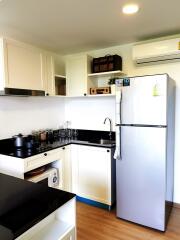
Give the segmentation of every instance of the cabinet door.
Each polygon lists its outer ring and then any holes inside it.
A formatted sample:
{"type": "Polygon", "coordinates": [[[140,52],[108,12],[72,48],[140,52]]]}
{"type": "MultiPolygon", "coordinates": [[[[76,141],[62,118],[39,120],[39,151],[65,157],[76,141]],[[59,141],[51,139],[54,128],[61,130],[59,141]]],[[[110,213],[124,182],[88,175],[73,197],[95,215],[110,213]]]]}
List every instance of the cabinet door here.
{"type": "Polygon", "coordinates": [[[46,62],[45,69],[46,89],[46,95],[49,96],[47,95],[54,96],[55,94],[55,82],[54,65],[54,60],[53,56],[49,55],[46,55],[46,62]]]}
{"type": "Polygon", "coordinates": [[[41,51],[37,49],[18,42],[12,41],[6,41],[5,44],[5,54],[6,76],[6,87],[13,88],[27,89],[38,90],[44,90],[44,73],[45,75],[44,68],[45,60],[41,51]]]}
{"type": "Polygon", "coordinates": [[[78,172],[77,176],[78,178],[77,189],[77,194],[80,196],[106,204],[110,204],[111,202],[111,153],[109,149],[94,147],[92,147],[80,146],[78,150],[78,172]]]}
{"type": "Polygon", "coordinates": [[[71,155],[70,157],[71,146],[66,146],[62,148],[64,152],[63,167],[63,190],[71,192],[72,190],[72,178],[71,161],[71,155]]]}
{"type": "Polygon", "coordinates": [[[71,149],[70,156],[71,160],[72,176],[72,193],[77,194],[78,190],[78,149],[80,152],[79,148],[82,146],[76,146],[78,145],[71,144],[71,149]]]}
{"type": "Polygon", "coordinates": [[[66,70],[67,86],[66,93],[67,91],[67,96],[84,96],[84,94],[87,94],[87,56],[77,56],[79,57],[75,57],[67,59],[66,64],[66,70]]]}

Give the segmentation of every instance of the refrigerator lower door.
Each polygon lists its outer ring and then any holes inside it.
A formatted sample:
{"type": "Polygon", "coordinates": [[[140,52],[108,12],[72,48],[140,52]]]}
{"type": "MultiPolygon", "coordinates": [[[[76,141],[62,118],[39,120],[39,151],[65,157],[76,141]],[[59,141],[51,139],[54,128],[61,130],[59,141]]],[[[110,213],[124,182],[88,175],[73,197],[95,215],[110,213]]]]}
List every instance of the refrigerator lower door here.
{"type": "Polygon", "coordinates": [[[165,199],[166,177],[166,128],[146,127],[135,127],[123,126],[121,129],[121,160],[116,160],[116,165],[117,197],[117,216],[120,218],[153,228],[163,231],[165,230],[165,199]]]}

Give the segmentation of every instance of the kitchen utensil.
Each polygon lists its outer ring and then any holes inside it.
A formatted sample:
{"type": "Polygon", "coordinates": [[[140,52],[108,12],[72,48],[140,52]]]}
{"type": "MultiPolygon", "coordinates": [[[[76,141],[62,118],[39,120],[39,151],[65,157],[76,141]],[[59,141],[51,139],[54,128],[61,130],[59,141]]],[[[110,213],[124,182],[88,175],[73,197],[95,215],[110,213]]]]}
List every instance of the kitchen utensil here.
{"type": "Polygon", "coordinates": [[[25,141],[25,145],[27,149],[30,149],[34,147],[35,143],[35,141],[32,135],[28,135],[25,141]]]}
{"type": "Polygon", "coordinates": [[[40,131],[40,140],[42,141],[46,141],[46,135],[47,135],[46,131],[40,131]]]}
{"type": "Polygon", "coordinates": [[[59,134],[61,138],[65,138],[66,136],[66,130],[64,129],[60,129],[59,132],[59,134]]]}
{"type": "Polygon", "coordinates": [[[55,129],[57,130],[53,130],[53,136],[54,140],[58,140],[60,136],[59,129],[55,129]]]}
{"type": "Polygon", "coordinates": [[[73,137],[77,137],[78,135],[78,130],[77,129],[73,129],[73,137]]]}
{"type": "Polygon", "coordinates": [[[25,135],[24,137],[21,133],[12,137],[14,140],[14,146],[18,148],[22,148],[24,145],[25,139],[25,135]]]}
{"type": "Polygon", "coordinates": [[[66,129],[66,137],[71,138],[72,136],[72,129],[66,129]]]}
{"type": "Polygon", "coordinates": [[[51,142],[52,141],[54,140],[54,134],[52,129],[50,129],[46,131],[46,139],[51,142]]]}

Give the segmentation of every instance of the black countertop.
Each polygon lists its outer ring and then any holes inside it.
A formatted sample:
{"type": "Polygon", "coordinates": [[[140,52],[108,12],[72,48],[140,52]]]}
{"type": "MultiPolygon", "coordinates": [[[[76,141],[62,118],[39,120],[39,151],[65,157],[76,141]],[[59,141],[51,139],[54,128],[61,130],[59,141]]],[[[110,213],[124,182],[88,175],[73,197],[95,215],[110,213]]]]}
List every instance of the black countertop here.
{"type": "Polygon", "coordinates": [[[30,182],[3,174],[0,174],[0,240],[11,240],[16,238],[46,217],[64,204],[68,201],[72,199],[75,195],[67,192],[48,187],[44,185],[30,182]]]}
{"type": "Polygon", "coordinates": [[[8,156],[16,157],[21,158],[25,158],[29,157],[42,153],[61,147],[63,147],[70,144],[76,144],[90,146],[106,148],[113,148],[115,147],[115,133],[113,132],[112,134],[114,142],[114,143],[110,144],[100,144],[96,141],[102,138],[105,139],[109,139],[109,132],[103,131],[83,130],[78,130],[78,137],[74,138],[61,138],[55,139],[52,141],[42,142],[39,146],[35,148],[29,149],[24,148],[20,149],[15,148],[14,145],[13,139],[8,139],[0,140],[0,154],[8,156]]]}

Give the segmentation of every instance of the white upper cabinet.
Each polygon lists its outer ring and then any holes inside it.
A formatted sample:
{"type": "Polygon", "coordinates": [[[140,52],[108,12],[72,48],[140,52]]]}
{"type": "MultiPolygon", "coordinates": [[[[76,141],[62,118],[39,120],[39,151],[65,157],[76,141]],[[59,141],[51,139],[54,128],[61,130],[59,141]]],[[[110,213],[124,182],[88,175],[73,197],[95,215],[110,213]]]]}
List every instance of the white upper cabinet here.
{"type": "Polygon", "coordinates": [[[86,54],[74,54],[76,55],[67,56],[66,59],[66,95],[70,97],[92,96],[106,95],[107,96],[111,94],[113,96],[114,92],[112,94],[112,88],[111,91],[105,94],[106,93],[102,94],[93,95],[91,91],[90,92],[91,88],[109,88],[108,82],[111,77],[126,75],[121,71],[120,70],[116,71],[113,71],[96,73],[92,73],[91,70],[91,66],[93,61],[93,57],[86,54]]]}
{"type": "Polygon", "coordinates": [[[5,75],[5,83],[6,87],[13,88],[27,89],[38,90],[45,90],[44,82],[45,74],[45,60],[43,54],[40,50],[25,44],[11,40],[5,40],[4,38],[3,42],[4,48],[4,53],[5,75]]]}
{"type": "Polygon", "coordinates": [[[55,95],[55,81],[54,64],[54,57],[50,54],[46,54],[45,57],[45,86],[46,94],[47,96],[51,96],[55,95]]]}
{"type": "Polygon", "coordinates": [[[0,89],[7,88],[29,89],[32,90],[41,90],[45,91],[50,95],[54,95],[55,90],[54,81],[54,64],[53,55],[43,50],[27,44],[17,41],[9,39],[1,38],[0,41],[0,89]]]}
{"type": "Polygon", "coordinates": [[[89,95],[89,88],[91,87],[91,83],[88,78],[88,73],[90,73],[90,61],[89,56],[84,54],[85,55],[79,55],[68,57],[67,56],[66,63],[66,71],[67,89],[66,87],[67,96],[86,96],[88,93],[89,95]]]}

